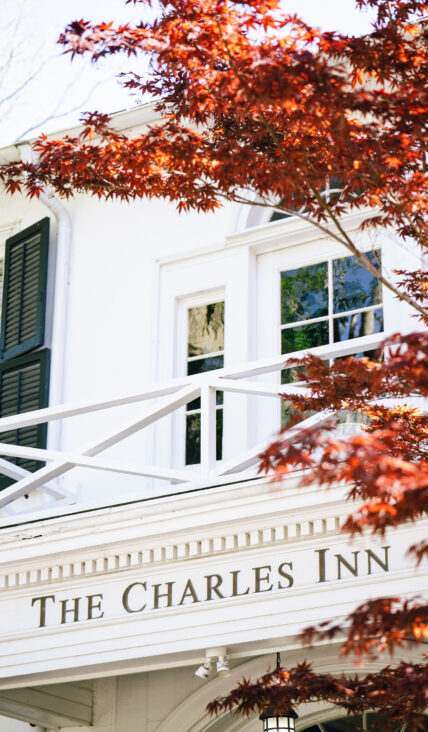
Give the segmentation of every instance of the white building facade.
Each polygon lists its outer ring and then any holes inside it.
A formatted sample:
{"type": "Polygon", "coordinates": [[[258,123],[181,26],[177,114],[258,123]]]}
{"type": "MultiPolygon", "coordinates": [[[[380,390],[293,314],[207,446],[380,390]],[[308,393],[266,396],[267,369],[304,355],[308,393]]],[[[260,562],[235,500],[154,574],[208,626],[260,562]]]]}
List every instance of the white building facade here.
{"type": "MultiPolygon", "coordinates": [[[[257,473],[258,454],[290,416],[278,394],[301,389],[296,370],[282,370],[286,355],[310,348],[326,359],[375,351],[387,333],[415,329],[410,310],[378,285],[339,244],[295,216],[276,220],[271,211],[228,204],[214,214],[181,213],[166,201],[104,202],[80,195],[65,203],[45,194],[37,201],[3,195],[0,200],[0,234],[4,261],[0,375],[1,486],[0,577],[1,638],[0,693],[0,732],[36,729],[105,732],[256,732],[263,727],[258,718],[208,717],[206,704],[245,677],[255,678],[274,666],[278,650],[286,666],[308,658],[318,670],[355,672],[351,660],[339,659],[337,643],[303,650],[295,637],[304,626],[346,614],[366,598],[387,595],[409,597],[427,589],[427,571],[412,566],[405,550],[427,531],[427,522],[400,527],[383,540],[365,537],[351,543],[339,528],[350,509],[343,485],[321,492],[316,485],[301,488],[296,474],[277,484],[257,473]],[[232,672],[228,678],[216,673],[216,661],[225,656],[232,672]],[[193,674],[208,659],[214,660],[207,681],[193,674]]],[[[349,214],[342,222],[364,251],[381,261],[386,272],[420,267],[417,252],[396,242],[390,232],[358,233],[361,214],[349,214]]],[[[325,704],[300,708],[296,730],[311,732],[354,729],[353,722],[325,704]]],[[[115,116],[117,127],[136,135],[155,115],[151,105],[115,116]]],[[[1,151],[3,159],[16,159],[29,151],[12,147],[1,151]]],[[[340,429],[349,433],[359,428],[345,415],[340,429]]],[[[377,729],[374,716],[363,719],[366,729],[377,729]]],[[[367,665],[368,670],[384,667],[386,658],[367,665]]]]}

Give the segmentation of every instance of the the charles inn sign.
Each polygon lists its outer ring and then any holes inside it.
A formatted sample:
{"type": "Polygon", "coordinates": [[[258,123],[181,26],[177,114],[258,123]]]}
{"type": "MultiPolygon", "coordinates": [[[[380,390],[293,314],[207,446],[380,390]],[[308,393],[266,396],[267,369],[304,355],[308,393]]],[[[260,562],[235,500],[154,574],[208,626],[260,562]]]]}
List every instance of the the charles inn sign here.
{"type": "Polygon", "coordinates": [[[402,527],[382,541],[366,538],[350,543],[346,536],[337,534],[323,541],[315,538],[215,553],[160,561],[140,562],[139,566],[109,569],[105,564],[90,574],[78,576],[50,575],[45,581],[2,588],[0,598],[2,655],[0,661],[0,687],[24,685],[35,673],[40,682],[95,676],[112,671],[123,672],[156,668],[156,664],[174,663],[178,653],[189,659],[201,654],[203,649],[219,645],[234,649],[237,654],[250,643],[259,652],[280,640],[283,648],[293,645],[297,633],[307,625],[346,614],[366,598],[387,595],[410,596],[425,583],[423,570],[412,566],[406,551],[420,529],[402,527]]]}
{"type": "MultiPolygon", "coordinates": [[[[178,608],[199,603],[291,589],[295,583],[295,560],[252,567],[245,565],[238,569],[226,569],[219,573],[203,574],[200,570],[189,577],[180,575],[176,580],[160,576],[149,579],[143,577],[123,587],[109,587],[103,592],[81,596],[65,598],[51,594],[33,597],[30,604],[36,608],[35,620],[38,627],[103,618],[108,609],[118,614],[145,613],[171,607],[178,608]]],[[[312,555],[308,552],[304,562],[313,562],[313,577],[315,583],[323,583],[329,580],[376,574],[389,571],[389,558],[390,546],[382,546],[380,554],[370,549],[352,551],[350,557],[335,552],[332,564],[328,555],[330,550],[326,547],[313,550],[312,555]]]]}

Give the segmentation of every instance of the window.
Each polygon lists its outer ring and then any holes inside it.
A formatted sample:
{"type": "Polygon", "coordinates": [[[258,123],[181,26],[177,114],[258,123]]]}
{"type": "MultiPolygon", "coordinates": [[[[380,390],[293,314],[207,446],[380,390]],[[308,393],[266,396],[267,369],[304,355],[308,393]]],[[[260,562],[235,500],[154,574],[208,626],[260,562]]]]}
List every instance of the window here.
{"type": "MultiPolygon", "coordinates": [[[[327,180],[325,189],[321,190],[321,194],[327,203],[329,203],[335,199],[339,198],[342,192],[342,183],[340,179],[334,176],[329,180],[327,180]]],[[[294,214],[279,210],[281,209],[275,209],[271,215],[269,221],[271,222],[291,218],[294,214]]],[[[305,214],[305,206],[297,207],[293,206],[291,202],[290,202],[288,207],[289,211],[296,211],[296,213],[305,214]]],[[[286,198],[280,198],[279,207],[284,206],[286,202],[286,198]]]]}
{"type": "MultiPolygon", "coordinates": [[[[329,344],[383,331],[382,289],[378,280],[352,256],[348,256],[281,272],[281,350],[283,354],[329,344]]],[[[282,371],[281,378],[282,383],[299,382],[303,372],[297,367],[282,371]]],[[[286,400],[281,401],[281,424],[283,428],[287,427],[295,414],[286,400]]],[[[367,255],[376,266],[380,265],[380,250],[367,255]]],[[[350,420],[352,424],[362,417],[352,414],[341,418],[341,422],[350,420]]]]}
{"type": "MultiPolygon", "coordinates": [[[[303,349],[329,344],[383,331],[383,315],[381,286],[378,280],[352,256],[348,256],[281,272],[281,352],[285,354],[303,349]]],[[[375,266],[380,266],[380,250],[366,255],[375,266]]]]}
{"type": "MultiPolygon", "coordinates": [[[[187,372],[188,376],[222,368],[224,364],[224,301],[195,307],[188,308],[187,372]]],[[[186,410],[186,444],[185,459],[186,465],[196,464],[200,462],[201,403],[199,398],[189,403],[186,410]]],[[[222,392],[217,392],[217,407],[216,418],[217,440],[216,447],[217,459],[221,460],[222,454],[223,413],[223,396],[222,392]]]]}
{"type": "MultiPolygon", "coordinates": [[[[47,406],[48,398],[49,350],[44,348],[46,291],[49,235],[49,219],[46,218],[6,240],[1,319],[0,348],[0,417],[37,409],[47,406]]],[[[46,447],[46,424],[0,433],[0,441],[34,447],[46,447]]],[[[35,471],[41,464],[33,460],[6,458],[25,469],[35,471]]],[[[4,489],[14,481],[0,474],[0,489],[4,489]]]]}

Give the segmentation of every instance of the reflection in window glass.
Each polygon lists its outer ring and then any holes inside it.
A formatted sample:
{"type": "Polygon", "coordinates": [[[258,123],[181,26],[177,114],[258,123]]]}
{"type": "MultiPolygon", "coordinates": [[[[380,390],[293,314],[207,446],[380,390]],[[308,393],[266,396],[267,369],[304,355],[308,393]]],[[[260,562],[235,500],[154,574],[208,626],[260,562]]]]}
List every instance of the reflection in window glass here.
{"type": "Polygon", "coordinates": [[[223,354],[220,354],[213,357],[199,358],[188,362],[188,375],[192,375],[218,369],[223,367],[223,354]]]}
{"type": "Polygon", "coordinates": [[[328,282],[327,263],[321,263],[296,269],[281,273],[281,323],[284,324],[328,315],[328,282]]]}
{"type": "MultiPolygon", "coordinates": [[[[351,339],[383,331],[383,317],[381,285],[374,276],[363,267],[352,255],[287,271],[281,273],[281,352],[286,353],[351,339]]],[[[376,267],[380,267],[381,262],[379,250],[366,255],[376,267]]]]}
{"type": "MultiPolygon", "coordinates": [[[[287,354],[336,342],[344,341],[381,332],[384,327],[383,321],[382,292],[380,284],[375,277],[362,266],[352,255],[282,272],[281,277],[281,353],[287,354]]],[[[300,381],[296,367],[281,372],[281,382],[285,384],[300,381]]],[[[290,424],[293,414],[289,403],[283,400],[281,425],[284,429],[290,424]]],[[[366,254],[377,269],[381,264],[381,255],[380,250],[366,254]]],[[[349,423],[353,415],[348,415],[342,420],[349,423]]],[[[358,357],[366,354],[354,354],[358,357]]]]}
{"type": "MultiPolygon", "coordinates": [[[[188,312],[188,356],[191,357],[214,353],[224,349],[224,302],[217,303],[190,308],[188,312]]],[[[213,366],[210,368],[218,368],[218,366],[213,366]]]]}
{"type": "Polygon", "coordinates": [[[281,352],[284,354],[300,350],[328,344],[329,340],[329,333],[328,322],[325,321],[282,330],[282,335],[281,352]]]}
{"type": "MultiPolygon", "coordinates": [[[[193,375],[221,368],[224,364],[224,302],[219,302],[188,309],[188,318],[187,375],[193,375]]],[[[201,413],[201,406],[200,399],[198,398],[187,404],[186,412],[186,430],[185,463],[189,465],[200,463],[201,413]]],[[[222,459],[223,407],[223,392],[217,392],[216,397],[217,408],[216,419],[216,428],[217,434],[216,451],[218,460],[222,459]]]]}
{"type": "MultiPolygon", "coordinates": [[[[333,295],[334,313],[338,313],[353,310],[380,303],[382,299],[381,284],[374,275],[373,275],[352,256],[339,259],[333,260],[333,295]]],[[[380,252],[368,252],[367,257],[376,268],[380,269],[381,264],[380,257],[380,252]]]]}
{"type": "Polygon", "coordinates": [[[380,332],[383,330],[383,308],[375,310],[366,311],[334,319],[334,342],[347,340],[380,332]]]}

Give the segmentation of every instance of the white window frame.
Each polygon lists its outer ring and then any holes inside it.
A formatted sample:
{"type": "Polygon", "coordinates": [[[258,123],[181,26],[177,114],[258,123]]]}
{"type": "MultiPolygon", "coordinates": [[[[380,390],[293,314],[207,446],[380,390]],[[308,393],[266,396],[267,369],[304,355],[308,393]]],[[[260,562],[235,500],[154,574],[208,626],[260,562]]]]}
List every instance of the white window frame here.
{"type": "MultiPolygon", "coordinates": [[[[160,260],[157,264],[158,278],[157,297],[154,303],[155,320],[154,337],[157,342],[157,357],[156,380],[163,381],[186,375],[187,325],[187,308],[225,299],[225,368],[280,354],[280,272],[336,258],[350,256],[350,252],[332,238],[295,216],[231,234],[222,242],[209,248],[186,252],[160,260]]],[[[238,455],[275,432],[279,425],[280,406],[277,400],[263,397],[225,394],[223,460],[238,455]],[[236,429],[237,419],[241,428],[236,429]]],[[[368,213],[347,214],[342,224],[361,251],[382,250],[382,267],[387,273],[398,267],[406,268],[401,247],[389,231],[359,231],[359,226],[368,213]]],[[[166,417],[160,431],[154,438],[153,451],[155,462],[176,467],[184,467],[184,418],[175,423],[173,418],[166,417]]],[[[405,323],[410,320],[400,304],[398,313],[396,300],[389,291],[383,290],[384,331],[406,330],[405,323]]],[[[280,376],[278,372],[259,379],[279,383],[280,376]]]]}
{"type": "MultiPolygon", "coordinates": [[[[176,357],[175,370],[176,376],[187,376],[188,355],[188,312],[190,308],[198,307],[221,302],[225,302],[225,339],[223,353],[224,361],[226,357],[226,323],[227,317],[226,288],[224,286],[210,289],[178,298],[176,304],[177,311],[176,345],[175,353],[176,357]]],[[[187,411],[184,407],[175,413],[173,424],[173,464],[179,466],[185,466],[186,424],[187,411]]],[[[187,465],[187,469],[199,470],[199,465],[187,465]]]]}
{"type": "MultiPolygon", "coordinates": [[[[313,264],[327,264],[328,290],[328,310],[327,315],[295,321],[283,324],[280,317],[280,340],[281,342],[281,335],[283,331],[310,324],[325,322],[328,324],[329,345],[334,343],[334,321],[351,315],[378,310],[384,309],[383,304],[383,286],[382,289],[382,298],[379,303],[350,310],[337,313],[334,313],[334,283],[333,262],[341,258],[331,256],[313,264]]],[[[290,270],[281,270],[280,275],[280,282],[282,273],[290,270]]],[[[376,248],[375,252],[381,252],[381,248],[376,248]]],[[[349,253],[344,258],[354,256],[349,253]]],[[[280,302],[279,306],[281,310],[281,292],[280,295],[280,302]]],[[[280,341],[280,350],[283,345],[280,341]]],[[[367,250],[368,253],[374,250],[367,250]]]]}
{"type": "MultiPolygon", "coordinates": [[[[282,272],[351,255],[348,249],[331,238],[317,236],[317,231],[311,225],[306,225],[306,237],[302,236],[304,228],[299,239],[295,245],[292,238],[280,249],[277,243],[269,252],[265,244],[257,259],[257,306],[258,358],[281,354],[281,289],[280,285],[282,272]]],[[[257,439],[261,442],[266,434],[275,434],[281,426],[281,406],[279,402],[262,400],[257,407],[257,439]]],[[[391,254],[384,245],[387,238],[390,246],[391,242],[386,232],[378,232],[375,238],[360,232],[354,232],[360,250],[364,252],[380,250],[382,259],[382,265],[385,269],[385,259],[391,262],[391,254]]],[[[384,318],[384,331],[388,332],[387,311],[386,304],[391,304],[391,299],[382,287],[382,303],[384,318]]],[[[281,226],[283,232],[287,224],[292,224],[292,219],[286,219],[270,225],[281,226]]],[[[273,383],[280,384],[281,375],[279,371],[270,376],[273,383]]],[[[328,295],[332,298],[332,289],[328,295]]],[[[288,355],[284,354],[284,362],[288,355]]]]}
{"type": "MultiPolygon", "coordinates": [[[[185,376],[187,372],[187,342],[188,338],[187,309],[217,301],[225,301],[224,363],[226,367],[248,362],[256,357],[253,350],[255,343],[253,328],[254,318],[251,310],[254,304],[255,258],[251,250],[247,246],[229,247],[223,243],[208,250],[185,253],[175,257],[169,257],[159,261],[157,294],[158,314],[155,325],[157,344],[157,360],[156,381],[164,381],[185,376]]],[[[248,448],[249,434],[254,427],[254,420],[247,416],[248,402],[244,394],[224,394],[223,459],[242,453],[248,448]],[[243,427],[238,431],[232,413],[238,416],[243,427]]],[[[163,464],[183,468],[185,456],[184,408],[174,416],[165,418],[152,438],[152,454],[156,464],[163,464]]]]}

